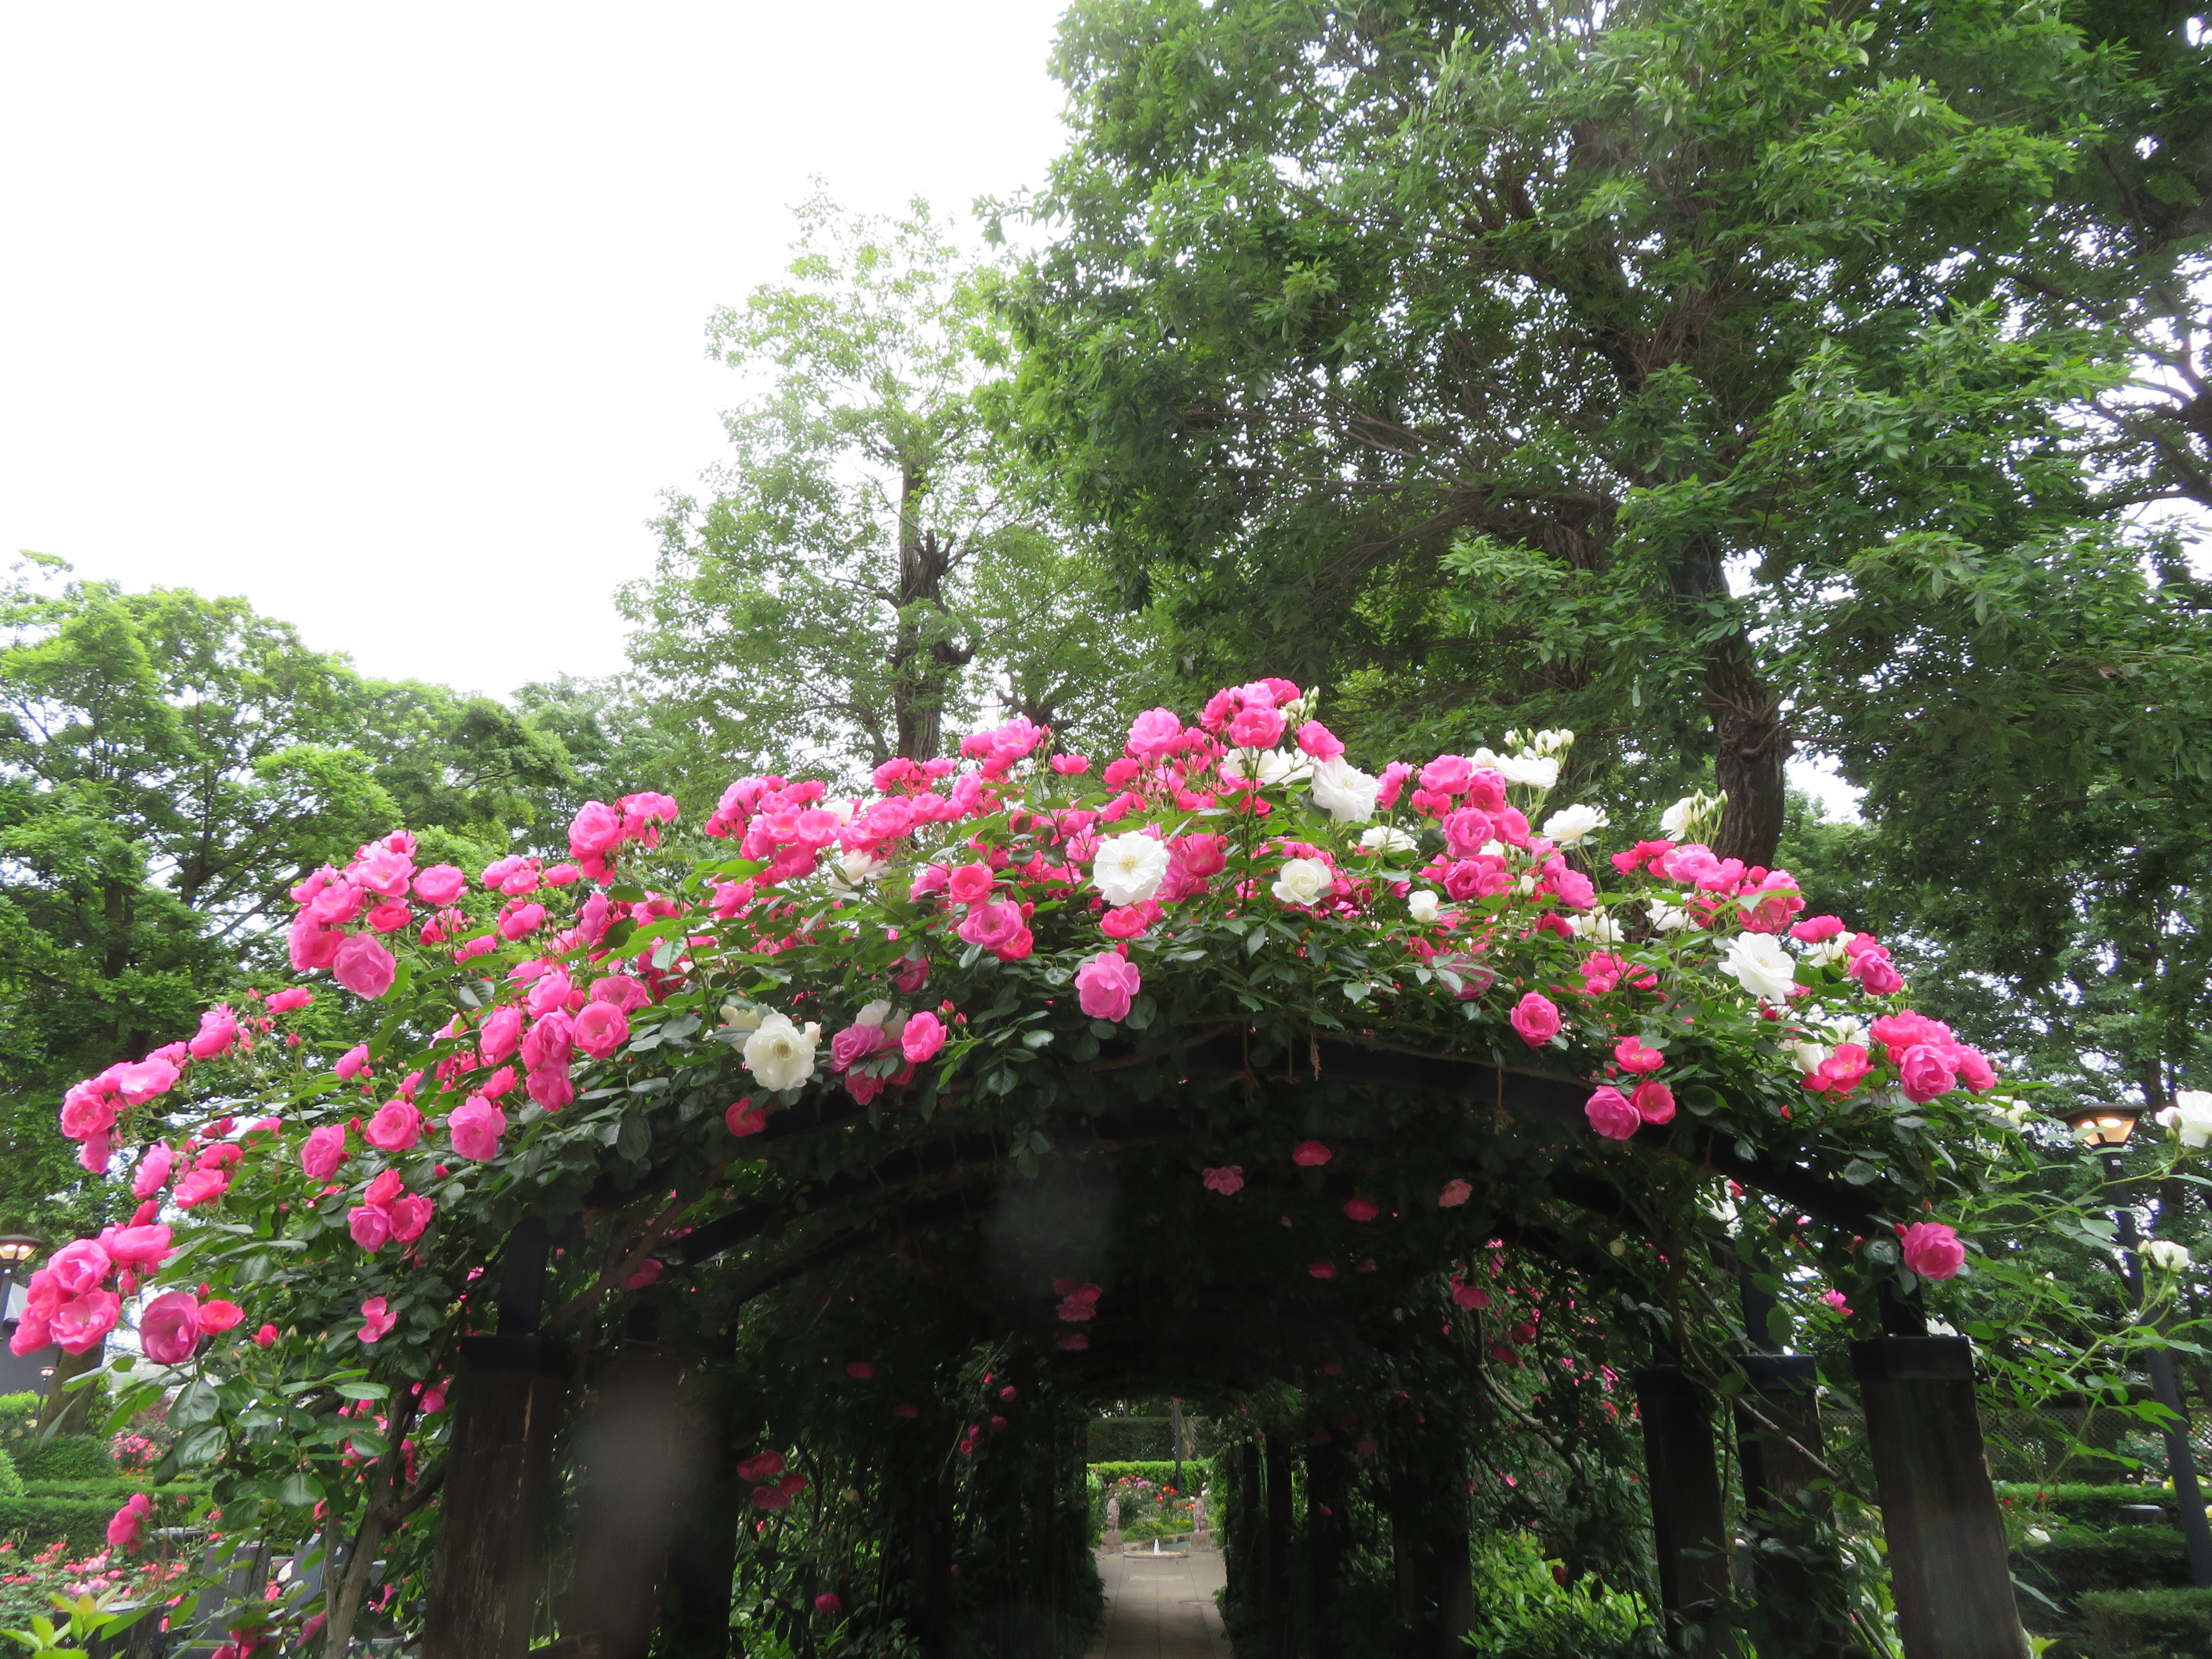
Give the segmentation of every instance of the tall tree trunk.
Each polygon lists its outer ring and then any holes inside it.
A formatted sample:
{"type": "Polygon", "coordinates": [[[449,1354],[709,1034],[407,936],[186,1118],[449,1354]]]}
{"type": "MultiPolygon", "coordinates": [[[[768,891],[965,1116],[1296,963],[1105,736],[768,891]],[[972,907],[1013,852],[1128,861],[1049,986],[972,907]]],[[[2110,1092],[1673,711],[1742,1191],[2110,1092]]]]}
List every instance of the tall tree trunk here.
{"type": "MultiPolygon", "coordinates": [[[[1753,642],[1740,631],[1708,646],[1703,698],[1715,732],[1717,783],[1728,798],[1714,851],[1722,858],[1737,858],[1747,865],[1771,866],[1782,832],[1786,802],[1784,764],[1793,748],[1778,696],[1759,673],[1753,642]]],[[[1700,537],[1686,551],[1672,575],[1675,592],[1695,605],[1727,594],[1723,549],[1716,538],[1700,537]]]]}

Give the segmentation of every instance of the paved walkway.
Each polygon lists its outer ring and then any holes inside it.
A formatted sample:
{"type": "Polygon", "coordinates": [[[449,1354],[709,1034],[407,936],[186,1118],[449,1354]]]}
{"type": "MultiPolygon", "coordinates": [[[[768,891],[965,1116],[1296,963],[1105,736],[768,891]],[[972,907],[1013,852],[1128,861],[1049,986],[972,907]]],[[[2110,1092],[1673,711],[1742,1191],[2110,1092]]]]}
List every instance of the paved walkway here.
{"type": "Polygon", "coordinates": [[[1218,1551],[1206,1551],[1179,1557],[1129,1556],[1101,1553],[1097,1559],[1107,1599],[1107,1619],[1103,1633],[1087,1659],[1229,1659],[1230,1650],[1213,1596],[1224,1583],[1224,1566],[1218,1551]]]}

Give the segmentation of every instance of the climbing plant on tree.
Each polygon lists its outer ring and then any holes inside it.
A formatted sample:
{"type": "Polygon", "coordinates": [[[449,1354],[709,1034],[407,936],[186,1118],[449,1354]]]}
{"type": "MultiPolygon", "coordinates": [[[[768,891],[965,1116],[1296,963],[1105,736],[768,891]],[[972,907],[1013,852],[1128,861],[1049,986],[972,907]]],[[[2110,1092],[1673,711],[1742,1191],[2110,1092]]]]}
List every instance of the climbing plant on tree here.
{"type": "MultiPolygon", "coordinates": [[[[444,1381],[467,1343],[523,1330],[573,1336],[603,1395],[651,1383],[653,1344],[702,1358],[693,1410],[740,1437],[714,1468],[768,1527],[780,1574],[811,1538],[811,1618],[846,1617],[845,1601],[941,1626],[951,1494],[1029,1492],[1045,1530],[1034,1571],[1062,1585],[1073,1558],[1048,1488],[1073,1472],[1047,1409],[1158,1364],[1157,1308],[1187,1313],[1181,1363],[1242,1391],[1291,1368],[1319,1384],[1340,1340],[1419,1360],[1393,1328],[1435,1318],[1508,1246],[1564,1263],[1686,1370],[1723,1380],[1746,1340],[1716,1172],[1738,1175],[1758,1222],[1799,1254],[1768,1279],[1782,1320],[1832,1320],[1829,1289],[1869,1328],[1879,1305],[1978,1273],[2030,1281],[1974,1249],[1972,1224],[2024,1145],[1982,1055],[1911,1006],[1883,945],[1804,908],[1794,880],[1703,845],[1695,799],[1635,828],[1553,797],[1570,733],[1359,769],[1297,685],[1272,678],[1220,690],[1193,721],[1153,708],[1102,765],[1022,717],[963,739],[960,759],[884,761],[860,792],[763,775],[730,786],[688,858],[674,845],[675,801],[648,793],[579,811],[561,864],[510,854],[471,877],[396,830],[296,886],[291,963],[338,988],[283,988],[70,1090],[61,1127],[142,1201],[130,1224],[64,1247],[40,1271],[18,1343],[91,1351],[129,1314],[140,1352],[110,1362],[127,1413],[176,1388],[174,1468],[208,1475],[232,1539],[349,1537],[327,1602],[276,1599],[252,1611],[273,1631],[343,1651],[382,1550],[402,1577],[481,1534],[427,1528],[453,1456],[444,1381]],[[342,993],[374,1016],[374,1035],[343,1053],[276,1039],[313,1000],[342,993]],[[896,1571],[820,1487],[835,1475],[870,1514],[907,1504],[896,1571]],[[1110,1221],[1143,1215],[1194,1242],[1162,1261],[1110,1221]],[[880,1429],[828,1428],[831,1401],[867,1405],[880,1429]]],[[[1557,1426],[1602,1415],[1583,1321],[1561,1288],[1495,1315],[1482,1351],[1549,1322],[1562,1334],[1550,1406],[1486,1389],[1482,1411],[1557,1426]]],[[[586,1489],[640,1461],[585,1455],[586,1489]]]]}

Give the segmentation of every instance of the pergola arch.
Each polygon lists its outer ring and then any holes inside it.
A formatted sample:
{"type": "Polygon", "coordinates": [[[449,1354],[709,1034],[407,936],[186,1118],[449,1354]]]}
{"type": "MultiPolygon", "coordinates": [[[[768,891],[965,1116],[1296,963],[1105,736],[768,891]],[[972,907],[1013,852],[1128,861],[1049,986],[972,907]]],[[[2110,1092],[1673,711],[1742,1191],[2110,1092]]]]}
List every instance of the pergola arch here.
{"type": "MultiPolygon", "coordinates": [[[[1492,1240],[1544,1257],[1601,1291],[1647,1289],[1648,1269],[1601,1246],[1600,1231],[1655,1244],[1621,1170],[1736,1180],[1825,1230],[1871,1234],[1881,1194],[1747,1146],[1692,1121],[1646,1127],[1624,1146],[1595,1139],[1579,1109],[1585,1085],[1528,1069],[1338,1041],[1311,1042],[1300,1075],[1254,1076],[1234,1034],[1212,1034],[1190,1045],[1181,1085],[1151,1100],[1045,1118],[1050,1146],[1027,1170],[995,1131],[842,1106],[781,1114],[754,1146],[773,1169],[788,1155],[811,1173],[781,1194],[741,1205],[658,1248],[665,1275],[641,1300],[671,1299],[712,1279],[721,1317],[872,1250],[934,1251],[970,1264],[989,1259],[1007,1194],[1036,1186],[1036,1166],[1122,1199],[1138,1181],[1148,1199],[1176,1206],[1184,1231],[1201,1243],[1276,1258],[1277,1283],[1211,1285],[1163,1264],[1136,1270],[1123,1239],[1103,1241],[1115,1271],[1087,1352],[1049,1355],[1062,1397],[1093,1399],[1152,1389],[1253,1401],[1279,1384],[1313,1384],[1318,1361],[1287,1363],[1285,1346],[1370,1351],[1384,1365],[1403,1363],[1423,1345],[1376,1323],[1376,1289],[1402,1301],[1454,1257],[1471,1258],[1492,1240]],[[1353,1194],[1360,1169],[1389,1165],[1395,1149],[1358,1124],[1364,1105],[1411,1097],[1465,1117],[1456,1128],[1474,1195],[1461,1212],[1427,1209],[1364,1227],[1377,1271],[1323,1283],[1296,1277],[1297,1249],[1260,1251],[1279,1203],[1311,1214],[1353,1194]],[[1254,1170],[1244,1192],[1226,1199],[1199,1188],[1195,1165],[1266,1127],[1270,1135],[1316,1102],[1345,1127],[1328,1132],[1338,1158],[1322,1171],[1254,1170]],[[859,1130],[849,1163],[821,1156],[828,1139],[859,1130]],[[1158,1336],[1164,1310],[1182,1321],[1173,1340],[1158,1336]]],[[[1633,1333],[1648,1361],[1636,1378],[1652,1486],[1662,1592],[1682,1627],[1728,1583],[1712,1402],[1673,1356],[1663,1329],[1633,1333]]],[[[1739,1362],[1748,1381],[1746,1472],[1756,1442],[1769,1498],[1790,1475],[1772,1461],[1820,1443],[1810,1376],[1751,1352],[1739,1362]]],[[[1040,1343],[1055,1330],[1042,1259],[1024,1288],[979,1287],[959,1328],[975,1343],[1040,1343]]],[[[516,1345],[537,1340],[535,1313],[519,1307],[494,1346],[465,1344],[464,1369],[491,1381],[485,1397],[510,1401],[546,1364],[516,1345]]],[[[1873,1355],[1869,1370],[1954,1400],[1970,1378],[1937,1376],[1940,1358],[1873,1355]]],[[[1279,1515],[1224,1516],[1275,1553],[1254,1571],[1281,1576],[1279,1515]]],[[[1300,1450],[1276,1446],[1249,1466],[1263,1485],[1282,1481],[1300,1450]]],[[[1932,1484],[1955,1486],[1977,1444],[1961,1447],[1932,1484]]],[[[1987,1577],[1986,1535],[1951,1552],[1987,1577]]],[[[431,1656],[463,1652],[434,1620],[431,1656]]],[[[1913,1310],[1898,1309],[1907,1346],[1945,1343],[1912,1334],[1913,1310]]],[[[1991,1653],[1965,1635],[1937,1655],[1991,1653]]],[[[923,1549],[908,1564],[925,1575],[939,1564],[923,1549]]],[[[455,1457],[470,1455],[469,1436],[457,1421],[455,1457]]],[[[465,1383],[457,1401],[465,1419],[473,1403],[465,1383]]],[[[1392,1476],[1410,1493],[1425,1476],[1392,1476]]]]}

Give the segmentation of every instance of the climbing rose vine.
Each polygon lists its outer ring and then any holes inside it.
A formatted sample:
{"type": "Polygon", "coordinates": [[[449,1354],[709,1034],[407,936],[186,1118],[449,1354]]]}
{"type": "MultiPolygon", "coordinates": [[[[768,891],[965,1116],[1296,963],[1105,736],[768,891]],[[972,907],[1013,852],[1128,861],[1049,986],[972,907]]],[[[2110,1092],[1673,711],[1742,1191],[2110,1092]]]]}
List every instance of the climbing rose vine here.
{"type": "MultiPolygon", "coordinates": [[[[125,1413],[178,1384],[176,1466],[212,1465],[227,1515],[295,1514],[441,1440],[442,1387],[459,1335],[490,1328],[489,1267],[523,1214],[585,1212],[603,1221],[555,1319],[582,1320],[656,1281],[671,1240],[732,1202],[852,1166],[939,1114],[988,1121],[1018,1161],[1034,1165],[1048,1114],[1162,1096],[1194,1042],[1262,1032],[1292,1057],[1317,1036],[1502,1063],[1579,1081],[1597,1141],[1667,1140],[1686,1121],[1823,1168],[1849,1156],[1900,1236],[1864,1241],[1869,1272],[1943,1279],[1963,1269],[1966,1246],[1927,1209],[1972,1184],[1944,1148],[2011,1133],[1987,1103],[1994,1068],[1942,1024],[1911,1011],[1886,947],[1806,906],[1790,875],[1718,857],[1694,835],[1712,802],[1678,802],[1641,838],[1586,804],[1551,805],[1571,733],[1509,734],[1504,748],[1359,770],[1297,685],[1270,678],[1219,691],[1191,723],[1164,708],[1138,717],[1121,754],[1097,765],[1023,718],[964,738],[958,758],[888,762],[855,793],[817,779],[750,776],[731,785],[684,856],[675,800],[651,793],[584,806],[564,862],[506,856],[471,877],[398,830],[293,888],[290,962],[308,980],[207,1012],[197,1033],[72,1087],[60,1114],[88,1168],[131,1187],[132,1218],[64,1247],[34,1276],[15,1348],[89,1352],[128,1322],[140,1356],[115,1358],[125,1413]],[[286,1029],[323,990],[320,975],[356,1000],[371,1030],[336,1054],[286,1029]],[[855,1139],[773,1156],[780,1119],[800,1109],[855,1139]]],[[[1239,1126],[1193,1163],[1192,1182],[1232,1202],[1254,1169],[1328,1164],[1328,1129],[1262,1119],[1239,1126]]],[[[1049,1288],[1063,1323],[1090,1320],[1102,1291],[1069,1280],[1049,1288]]],[[[1463,1205],[1475,1172],[1436,1167],[1430,1202],[1463,1205]]]]}

